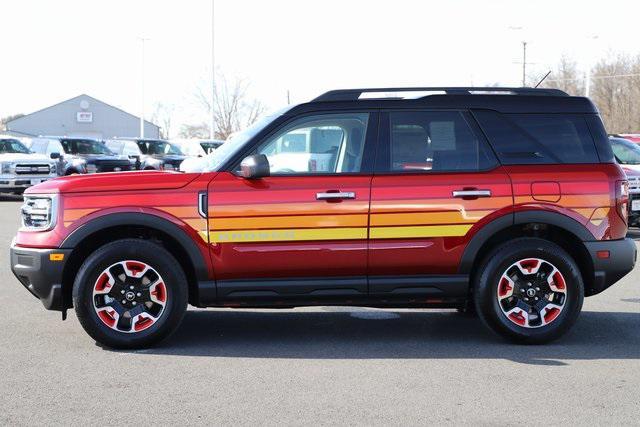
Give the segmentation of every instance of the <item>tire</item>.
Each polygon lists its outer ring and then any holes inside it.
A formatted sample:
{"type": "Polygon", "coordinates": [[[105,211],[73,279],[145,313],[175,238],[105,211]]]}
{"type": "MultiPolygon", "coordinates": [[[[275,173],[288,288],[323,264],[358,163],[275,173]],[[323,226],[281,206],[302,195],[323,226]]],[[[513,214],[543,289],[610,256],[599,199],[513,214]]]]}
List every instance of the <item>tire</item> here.
{"type": "Polygon", "coordinates": [[[100,344],[117,349],[132,349],[149,347],[168,337],[177,328],[185,314],[187,306],[187,282],[184,272],[175,258],[163,247],[152,242],[138,239],[123,239],[104,245],[91,254],[84,262],[77,273],[73,287],[73,301],[76,314],[84,330],[100,344]]]}
{"type": "Polygon", "coordinates": [[[481,262],[475,278],[475,298],[476,310],[483,321],[491,330],[511,341],[524,344],[541,344],[555,340],[568,331],[576,321],[582,307],[584,296],[584,286],[580,270],[571,256],[559,246],[549,241],[537,238],[518,238],[494,248],[481,262]]]}

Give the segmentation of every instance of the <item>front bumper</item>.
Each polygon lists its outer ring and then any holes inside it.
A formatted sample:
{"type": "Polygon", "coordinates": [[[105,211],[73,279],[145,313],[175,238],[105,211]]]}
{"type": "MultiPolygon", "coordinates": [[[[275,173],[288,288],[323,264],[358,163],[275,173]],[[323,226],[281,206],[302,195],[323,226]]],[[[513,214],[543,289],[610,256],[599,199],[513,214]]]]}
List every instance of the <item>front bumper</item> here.
{"type": "Polygon", "coordinates": [[[62,282],[64,266],[71,251],[70,249],[38,249],[18,247],[12,244],[10,251],[11,267],[12,271],[19,281],[36,297],[42,302],[46,309],[62,311],[70,306],[70,301],[64,301],[62,289],[62,282]],[[56,261],[52,260],[51,254],[62,254],[62,260],[56,261]]]}
{"type": "Polygon", "coordinates": [[[637,248],[634,240],[629,238],[624,239],[605,241],[585,242],[585,245],[591,257],[594,268],[594,279],[592,285],[585,290],[585,295],[589,296],[597,294],[605,290],[618,281],[632,270],[635,266],[637,255],[637,248]],[[608,251],[609,255],[608,258],[599,255],[603,255],[608,251]]]}
{"type": "Polygon", "coordinates": [[[19,176],[0,176],[0,190],[21,190],[40,183],[57,177],[57,175],[21,175],[19,176]]]}

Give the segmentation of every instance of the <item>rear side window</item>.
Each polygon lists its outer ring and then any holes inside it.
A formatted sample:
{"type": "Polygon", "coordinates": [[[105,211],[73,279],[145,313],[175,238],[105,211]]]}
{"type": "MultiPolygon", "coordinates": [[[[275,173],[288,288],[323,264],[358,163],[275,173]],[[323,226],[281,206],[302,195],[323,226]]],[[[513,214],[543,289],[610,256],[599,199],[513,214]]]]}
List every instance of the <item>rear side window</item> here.
{"type": "Polygon", "coordinates": [[[589,163],[598,163],[599,161],[594,142],[584,117],[577,115],[543,114],[501,114],[491,111],[476,111],[475,114],[502,164],[556,164],[589,163]]]}
{"type": "Polygon", "coordinates": [[[496,164],[495,159],[479,138],[470,127],[462,113],[454,111],[406,111],[406,112],[389,112],[389,170],[393,172],[431,172],[472,171],[485,170],[490,168],[496,164]]]}

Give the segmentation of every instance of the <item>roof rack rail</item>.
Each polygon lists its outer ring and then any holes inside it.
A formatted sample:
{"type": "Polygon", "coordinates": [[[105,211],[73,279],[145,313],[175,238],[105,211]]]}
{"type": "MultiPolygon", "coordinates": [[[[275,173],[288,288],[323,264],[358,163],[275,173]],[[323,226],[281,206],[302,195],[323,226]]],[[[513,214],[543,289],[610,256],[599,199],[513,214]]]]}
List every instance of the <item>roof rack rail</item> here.
{"type": "MultiPolygon", "coordinates": [[[[519,87],[405,87],[401,88],[371,88],[349,89],[332,90],[327,92],[312,100],[312,102],[345,101],[352,101],[362,99],[362,94],[373,93],[423,92],[442,92],[448,95],[497,94],[498,93],[508,95],[524,95],[547,96],[569,96],[566,92],[556,89],[519,87]]],[[[384,96],[378,97],[366,97],[366,99],[398,99],[398,96],[389,98],[384,96]]],[[[414,99],[421,99],[431,95],[417,97],[414,99]]]]}

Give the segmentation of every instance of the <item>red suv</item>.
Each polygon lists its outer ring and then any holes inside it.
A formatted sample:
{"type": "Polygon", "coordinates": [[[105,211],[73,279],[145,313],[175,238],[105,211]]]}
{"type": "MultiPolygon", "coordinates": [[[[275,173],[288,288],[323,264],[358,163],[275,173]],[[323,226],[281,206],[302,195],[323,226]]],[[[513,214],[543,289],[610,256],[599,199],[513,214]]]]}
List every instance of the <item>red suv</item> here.
{"type": "Polygon", "coordinates": [[[138,172],[64,177],[32,187],[26,192],[21,227],[11,247],[11,268],[21,283],[50,309],[64,312],[73,306],[84,329],[96,340],[110,347],[131,348],[151,345],[175,331],[189,304],[199,307],[261,308],[330,305],[474,309],[490,328],[509,339],[526,343],[548,342],[566,332],[577,319],[585,296],[595,295],[615,283],[635,266],[636,244],[625,237],[627,230],[628,183],[615,160],[596,107],[587,99],[548,89],[506,88],[413,88],[338,90],[264,118],[204,158],[202,173],[138,172]]]}

